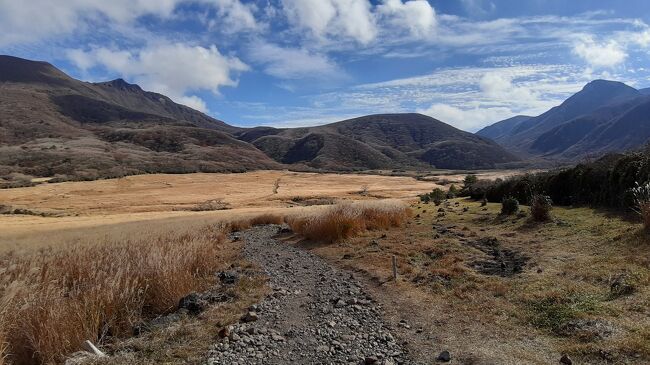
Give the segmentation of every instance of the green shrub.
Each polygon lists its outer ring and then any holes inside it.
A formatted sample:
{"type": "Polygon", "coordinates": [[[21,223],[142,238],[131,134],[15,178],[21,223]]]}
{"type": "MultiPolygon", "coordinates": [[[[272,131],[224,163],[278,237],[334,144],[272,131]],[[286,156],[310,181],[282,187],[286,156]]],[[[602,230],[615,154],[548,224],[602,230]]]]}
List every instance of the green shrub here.
{"type": "Polygon", "coordinates": [[[468,176],[467,174],[463,182],[465,188],[466,187],[470,187],[476,183],[477,181],[478,183],[478,178],[476,175],[470,174],[468,176]]]}
{"type": "Polygon", "coordinates": [[[429,193],[431,199],[434,203],[438,207],[446,197],[447,195],[443,190],[439,188],[434,188],[431,193],[429,193]]]}
{"type": "Polygon", "coordinates": [[[571,322],[588,314],[598,312],[598,301],[595,296],[575,293],[567,294],[564,293],[559,295],[553,295],[529,302],[528,305],[531,316],[531,320],[532,324],[538,327],[550,330],[559,335],[564,334],[566,326],[571,322]]]}
{"type": "Polygon", "coordinates": [[[545,195],[539,194],[534,194],[531,198],[530,209],[532,218],[536,221],[542,222],[551,220],[550,212],[552,205],[552,201],[550,197],[545,195]]]}
{"type": "Polygon", "coordinates": [[[459,191],[457,187],[453,184],[451,184],[447,193],[446,196],[447,199],[452,199],[456,197],[458,195],[459,191]]]}
{"type": "Polygon", "coordinates": [[[512,215],[518,212],[519,208],[519,202],[516,198],[512,197],[507,197],[502,200],[501,214],[504,215],[512,215]]]}

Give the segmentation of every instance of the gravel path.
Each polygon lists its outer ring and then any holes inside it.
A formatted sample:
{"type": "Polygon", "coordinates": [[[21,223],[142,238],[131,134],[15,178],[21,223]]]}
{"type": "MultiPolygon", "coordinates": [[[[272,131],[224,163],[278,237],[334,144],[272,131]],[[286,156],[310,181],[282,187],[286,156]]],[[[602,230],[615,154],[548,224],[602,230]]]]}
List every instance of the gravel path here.
{"type": "Polygon", "coordinates": [[[280,228],[279,226],[261,226],[236,234],[246,243],[244,251],[247,259],[259,265],[269,275],[272,292],[260,305],[253,306],[241,322],[228,328],[209,355],[208,364],[227,364],[232,365],[255,364],[413,364],[391,333],[391,331],[381,317],[382,308],[365,293],[360,284],[350,273],[336,269],[320,258],[308,252],[277,241],[274,237],[280,228]]]}

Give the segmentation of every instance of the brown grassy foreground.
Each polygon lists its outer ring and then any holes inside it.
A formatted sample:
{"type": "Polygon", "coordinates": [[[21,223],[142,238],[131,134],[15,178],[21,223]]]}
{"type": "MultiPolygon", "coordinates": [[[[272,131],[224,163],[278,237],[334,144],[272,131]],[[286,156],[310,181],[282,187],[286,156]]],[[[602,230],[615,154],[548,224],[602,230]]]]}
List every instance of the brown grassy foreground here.
{"type": "MultiPolygon", "coordinates": [[[[143,234],[126,240],[106,240],[89,243],[75,243],[19,254],[8,253],[0,257],[0,298],[3,310],[0,314],[0,343],[4,346],[1,358],[13,364],[27,364],[60,362],[69,354],[80,349],[80,344],[87,339],[99,343],[132,335],[133,326],[143,321],[175,310],[180,298],[192,292],[203,291],[214,284],[215,272],[230,265],[237,259],[238,247],[224,238],[224,230],[213,225],[196,229],[164,234],[143,234]]],[[[239,224],[244,226],[252,224],[247,221],[239,224]]],[[[256,222],[266,222],[265,217],[256,222]]]]}
{"type": "Polygon", "coordinates": [[[179,359],[200,355],[205,349],[197,349],[196,341],[209,342],[212,337],[206,327],[214,329],[236,320],[238,311],[263,292],[261,279],[249,279],[235,294],[241,302],[209,310],[202,321],[186,319],[168,329],[139,338],[126,340],[132,335],[134,326],[147,320],[175,311],[180,299],[189,293],[203,291],[215,285],[215,272],[238,260],[239,245],[225,239],[224,232],[243,230],[256,225],[289,223],[294,230],[305,237],[329,242],[351,237],[369,230],[385,229],[402,225],[410,216],[410,209],[400,201],[365,201],[352,203],[346,202],[300,214],[284,215],[268,213],[233,220],[218,220],[206,225],[189,225],[180,230],[178,225],[150,232],[143,225],[125,236],[107,235],[103,239],[90,242],[79,240],[35,250],[10,251],[0,256],[0,288],[1,311],[0,316],[0,358],[11,364],[40,364],[61,362],[70,354],[79,350],[83,341],[87,339],[112,349],[117,355],[112,358],[111,363],[141,363],[170,362],[169,358],[156,353],[175,353],[179,359]],[[125,356],[122,349],[130,349],[125,356]]]}

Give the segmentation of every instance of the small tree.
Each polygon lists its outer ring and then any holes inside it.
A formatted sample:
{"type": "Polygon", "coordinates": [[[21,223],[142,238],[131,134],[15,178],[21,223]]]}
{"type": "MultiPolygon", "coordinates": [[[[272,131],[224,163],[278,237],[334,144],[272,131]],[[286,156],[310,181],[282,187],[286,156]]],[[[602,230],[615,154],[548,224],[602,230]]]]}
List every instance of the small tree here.
{"type": "Polygon", "coordinates": [[[448,199],[452,199],[456,197],[458,193],[459,192],[457,187],[453,184],[451,184],[447,193],[447,197],[448,199]]]}
{"type": "Polygon", "coordinates": [[[431,199],[437,207],[438,206],[439,206],[445,198],[446,194],[443,190],[439,188],[436,188],[432,190],[432,191],[429,195],[431,199]]]}
{"type": "Polygon", "coordinates": [[[550,197],[545,195],[539,194],[534,194],[531,198],[530,210],[532,218],[536,221],[542,222],[547,221],[551,219],[550,213],[552,206],[552,201],[550,197]]]}
{"type": "Polygon", "coordinates": [[[519,203],[517,199],[513,197],[507,197],[502,200],[502,204],[501,213],[503,215],[512,215],[518,212],[519,208],[519,203]]]}
{"type": "Polygon", "coordinates": [[[463,182],[464,186],[465,187],[469,187],[474,184],[478,181],[478,177],[476,175],[470,174],[468,176],[467,174],[463,182]]]}

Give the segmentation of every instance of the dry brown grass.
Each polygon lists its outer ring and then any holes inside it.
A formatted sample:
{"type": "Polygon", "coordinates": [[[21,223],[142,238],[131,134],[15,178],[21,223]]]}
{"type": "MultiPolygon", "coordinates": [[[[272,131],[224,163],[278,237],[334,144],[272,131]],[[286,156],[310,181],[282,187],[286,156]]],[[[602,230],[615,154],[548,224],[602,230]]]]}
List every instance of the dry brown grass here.
{"type": "Polygon", "coordinates": [[[351,237],[367,230],[387,229],[387,228],[399,226],[407,220],[411,213],[409,208],[399,201],[365,201],[352,203],[341,203],[318,212],[307,215],[295,216],[289,216],[286,220],[293,231],[309,239],[327,242],[332,242],[351,237]]]}
{"type": "Polygon", "coordinates": [[[75,244],[20,254],[8,253],[0,256],[0,298],[3,310],[0,314],[0,335],[4,333],[5,350],[0,357],[13,364],[26,364],[59,362],[68,354],[79,349],[81,343],[87,339],[98,342],[130,335],[133,325],[142,320],[174,310],[180,298],[192,292],[202,290],[213,284],[214,274],[234,253],[224,249],[225,241],[221,231],[209,226],[198,230],[160,235],[146,235],[133,239],[114,241],[109,239],[91,244],[75,244]]]}

